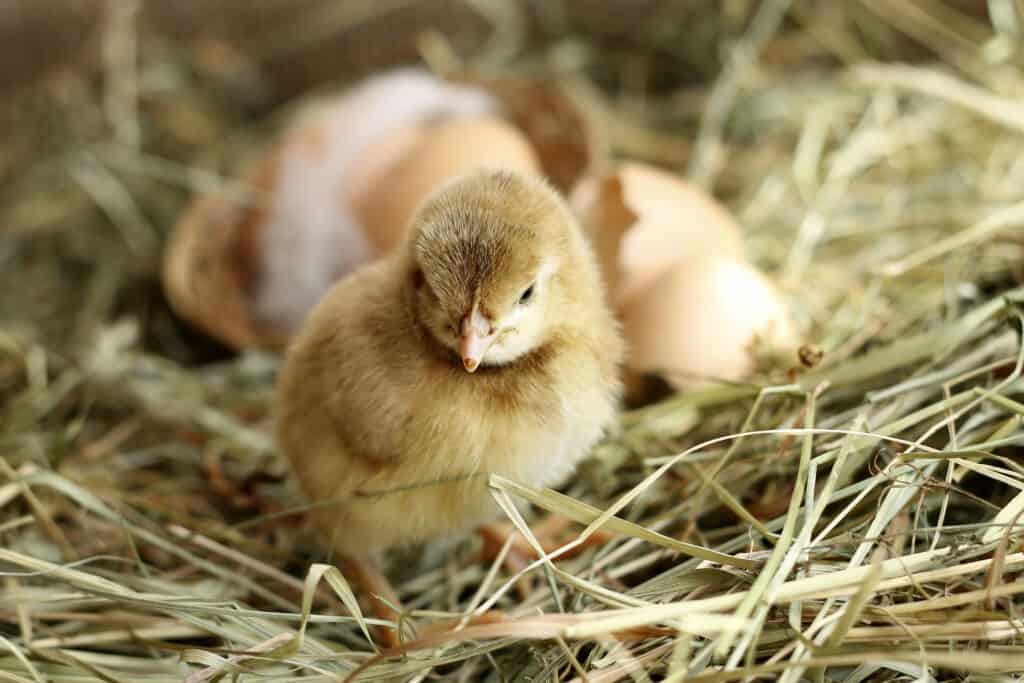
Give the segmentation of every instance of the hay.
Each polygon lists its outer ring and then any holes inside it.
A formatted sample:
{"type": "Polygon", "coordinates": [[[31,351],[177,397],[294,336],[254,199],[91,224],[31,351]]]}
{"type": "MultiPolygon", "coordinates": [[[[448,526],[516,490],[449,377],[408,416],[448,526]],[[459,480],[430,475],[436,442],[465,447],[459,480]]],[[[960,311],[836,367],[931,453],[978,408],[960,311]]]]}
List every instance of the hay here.
{"type": "MultiPolygon", "coordinates": [[[[766,359],[750,383],[713,385],[628,412],[563,494],[495,478],[491,487],[529,543],[541,547],[511,501],[567,516],[580,525],[563,545],[514,572],[498,558],[482,562],[478,537],[403,557],[391,573],[406,607],[403,654],[378,653],[366,640],[369,626],[342,574],[318,558],[266,431],[277,358],[255,353],[234,356],[176,322],[161,297],[157,272],[161,242],[190,191],[219,185],[235,162],[256,150],[287,112],[238,106],[233,92],[260,84],[252,63],[216,64],[155,31],[133,38],[133,2],[110,18],[104,80],[64,72],[21,94],[3,136],[0,339],[0,679],[20,682],[268,680],[425,680],[728,681],[758,677],[782,680],[998,679],[979,675],[1024,672],[1021,529],[1024,500],[1022,367],[1024,178],[1022,14],[1011,0],[988,2],[991,22],[970,3],[888,0],[838,3],[659,3],[625,42],[557,11],[541,12],[533,39],[521,25],[498,33],[468,60],[495,69],[582,68],[579,96],[599,118],[617,154],[665,164],[715,190],[743,220],[751,256],[780,282],[809,342],[800,358],[766,359]],[[480,617],[492,607],[507,613],[504,622],[480,617]]],[[[506,9],[477,0],[482,17],[496,21],[506,9]]]]}

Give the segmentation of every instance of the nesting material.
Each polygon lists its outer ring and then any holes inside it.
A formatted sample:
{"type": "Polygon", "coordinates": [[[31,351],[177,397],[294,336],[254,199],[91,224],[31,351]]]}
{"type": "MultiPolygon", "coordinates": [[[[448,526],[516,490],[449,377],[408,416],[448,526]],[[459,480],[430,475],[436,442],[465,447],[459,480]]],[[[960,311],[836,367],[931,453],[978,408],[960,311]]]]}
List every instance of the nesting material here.
{"type": "MultiPolygon", "coordinates": [[[[254,137],[236,134],[272,117],[270,108],[244,109],[190,62],[186,44],[139,44],[140,149],[110,144],[94,81],[60,80],[52,93],[8,93],[3,121],[0,269],[13,286],[0,288],[0,605],[0,679],[77,681],[351,680],[655,680],[1008,681],[1024,669],[1021,450],[1024,165],[1018,101],[1024,82],[1009,4],[959,1],[659,3],[659,22],[639,15],[620,49],[581,33],[533,43],[514,31],[498,31],[470,65],[504,77],[509,57],[547,87],[554,64],[596,77],[597,108],[616,157],[694,170],[743,224],[744,250],[769,282],[781,282],[808,353],[761,363],[741,383],[707,383],[626,412],[569,484],[557,492],[497,478],[488,482],[521,535],[510,547],[473,537],[392,554],[388,576],[404,603],[405,652],[377,653],[368,639],[379,622],[366,619],[334,557],[311,554],[317,538],[303,532],[310,511],[291,490],[267,429],[274,417],[275,354],[224,354],[184,331],[154,294],[156,238],[202,181],[193,129],[170,120],[176,111],[203,123],[205,157],[231,158],[254,137]],[[551,535],[548,513],[577,522],[551,535]],[[537,563],[517,548],[545,550],[537,563]]],[[[510,121],[530,139],[546,174],[562,188],[573,186],[587,149],[550,159],[575,115],[554,96],[513,101],[513,92],[551,92],[551,87],[495,89],[510,121]]],[[[318,14],[291,12],[304,22],[256,39],[316,43],[335,27],[318,14]]],[[[394,3],[328,3],[356,41],[361,10],[392,16],[394,3]]],[[[245,264],[246,243],[199,231],[245,264]]],[[[239,320],[252,321],[244,279],[239,277],[239,320]]],[[[222,312],[232,279],[224,279],[209,309],[222,312]]],[[[206,18],[232,3],[189,2],[206,18]]],[[[350,78],[353,65],[336,61],[320,71],[350,78]]],[[[538,25],[558,32],[559,17],[549,12],[538,25]]],[[[592,18],[621,30],[618,14],[592,18]]]]}

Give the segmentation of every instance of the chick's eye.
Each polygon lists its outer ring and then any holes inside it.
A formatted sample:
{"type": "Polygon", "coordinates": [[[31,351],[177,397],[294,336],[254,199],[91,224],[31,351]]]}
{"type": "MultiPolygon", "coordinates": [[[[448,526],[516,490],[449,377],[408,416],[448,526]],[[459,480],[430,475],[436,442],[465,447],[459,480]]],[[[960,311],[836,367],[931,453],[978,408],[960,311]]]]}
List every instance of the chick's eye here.
{"type": "Polygon", "coordinates": [[[535,288],[535,284],[531,284],[521,295],[518,301],[519,304],[523,305],[528,303],[532,299],[534,292],[535,288]]]}

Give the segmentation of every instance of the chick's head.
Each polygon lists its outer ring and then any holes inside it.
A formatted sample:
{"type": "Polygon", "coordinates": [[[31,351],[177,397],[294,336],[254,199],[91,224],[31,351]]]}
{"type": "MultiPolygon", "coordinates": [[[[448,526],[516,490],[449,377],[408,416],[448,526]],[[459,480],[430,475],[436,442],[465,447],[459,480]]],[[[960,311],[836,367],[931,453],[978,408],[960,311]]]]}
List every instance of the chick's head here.
{"type": "Polygon", "coordinates": [[[436,341],[459,355],[466,370],[472,373],[480,366],[507,364],[542,346],[571,303],[573,257],[579,236],[575,220],[557,193],[541,180],[505,171],[478,170],[449,182],[425,202],[414,219],[410,236],[410,260],[417,320],[436,341]]]}

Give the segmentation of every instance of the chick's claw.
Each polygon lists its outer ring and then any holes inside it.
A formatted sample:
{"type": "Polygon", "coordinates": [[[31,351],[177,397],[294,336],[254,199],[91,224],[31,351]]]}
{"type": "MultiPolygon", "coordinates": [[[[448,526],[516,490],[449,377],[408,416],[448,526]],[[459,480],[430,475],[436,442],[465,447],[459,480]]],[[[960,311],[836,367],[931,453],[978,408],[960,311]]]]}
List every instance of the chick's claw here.
{"type": "Polygon", "coordinates": [[[370,616],[395,623],[395,627],[375,626],[371,628],[371,634],[381,649],[390,650],[400,646],[402,639],[400,634],[401,622],[401,602],[391,583],[372,559],[348,556],[339,561],[340,569],[356,590],[357,594],[362,594],[365,607],[370,616]]]}

